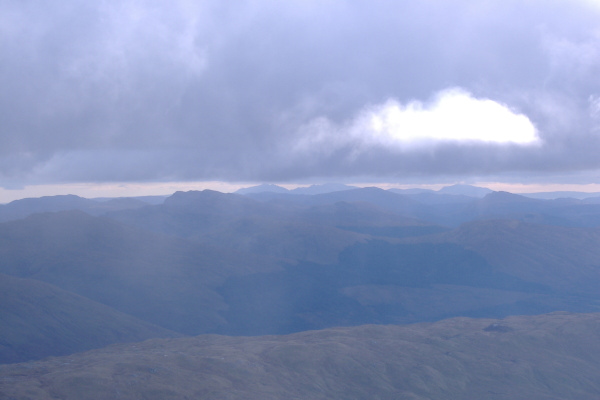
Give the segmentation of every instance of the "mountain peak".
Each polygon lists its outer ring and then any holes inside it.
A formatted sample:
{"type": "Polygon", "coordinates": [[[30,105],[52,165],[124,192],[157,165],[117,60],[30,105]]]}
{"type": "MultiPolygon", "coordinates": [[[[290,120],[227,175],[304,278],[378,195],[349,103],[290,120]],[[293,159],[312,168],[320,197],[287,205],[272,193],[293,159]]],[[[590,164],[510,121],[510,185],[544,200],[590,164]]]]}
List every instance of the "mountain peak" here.
{"type": "Polygon", "coordinates": [[[495,191],[497,192],[492,192],[486,195],[482,200],[483,202],[490,203],[506,203],[513,202],[538,203],[542,201],[540,200],[534,199],[520,195],[508,192],[502,191],[495,191]]]}
{"type": "Polygon", "coordinates": [[[308,187],[300,187],[292,190],[291,192],[295,194],[300,194],[311,195],[328,193],[349,190],[358,188],[356,187],[338,183],[327,183],[325,184],[320,184],[312,185],[308,187]]]}
{"type": "Polygon", "coordinates": [[[239,189],[234,193],[243,195],[255,193],[269,192],[280,193],[286,193],[290,192],[287,189],[277,185],[271,184],[262,184],[256,186],[248,187],[239,189]]]}
{"type": "Polygon", "coordinates": [[[483,197],[488,194],[494,192],[490,189],[471,185],[463,184],[454,184],[456,185],[447,186],[442,188],[437,192],[443,194],[464,195],[474,197],[483,197]]]}

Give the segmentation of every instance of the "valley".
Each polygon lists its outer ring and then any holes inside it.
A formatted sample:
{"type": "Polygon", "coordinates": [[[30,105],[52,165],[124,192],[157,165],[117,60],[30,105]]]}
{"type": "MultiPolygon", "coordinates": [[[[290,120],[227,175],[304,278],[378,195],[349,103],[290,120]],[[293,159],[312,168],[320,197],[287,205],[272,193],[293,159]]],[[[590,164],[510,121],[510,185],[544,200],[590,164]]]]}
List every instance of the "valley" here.
{"type": "MultiPolygon", "coordinates": [[[[133,199],[114,203],[129,206],[90,213],[93,200],[68,198],[70,205],[56,209],[57,198],[41,198],[0,206],[2,216],[14,208],[20,212],[0,226],[0,321],[0,378],[0,392],[9,398],[82,398],[77,387],[101,391],[88,398],[110,398],[102,387],[121,387],[121,369],[131,376],[148,376],[161,382],[146,395],[128,395],[124,398],[182,398],[228,392],[231,398],[328,398],[328,393],[345,393],[343,398],[366,398],[367,391],[381,392],[381,399],[402,388],[408,398],[441,398],[442,388],[459,393],[457,398],[476,398],[478,373],[489,368],[506,368],[507,351],[516,353],[522,341],[538,347],[547,344],[530,342],[540,329],[558,341],[565,339],[558,333],[573,321],[573,334],[579,334],[578,322],[588,325],[600,314],[600,227],[594,224],[597,206],[575,199],[560,202],[495,192],[474,196],[441,192],[406,194],[374,188],[340,188],[333,192],[310,194],[250,191],[247,195],[210,191],[177,193],[154,205],[133,199]],[[185,349],[205,342],[207,352],[235,352],[240,365],[197,363],[185,349]],[[477,333],[480,344],[467,350],[467,341],[417,351],[406,365],[400,353],[431,340],[439,344],[442,336],[468,337],[477,333]],[[256,347],[263,354],[273,341],[284,344],[286,359],[276,361],[245,352],[256,347]],[[342,374],[349,383],[355,373],[340,365],[357,361],[364,381],[344,384],[326,374],[342,374]],[[294,379],[313,379],[311,374],[323,375],[323,397],[309,397],[310,385],[294,379]],[[397,350],[361,347],[369,332],[397,350]],[[402,380],[408,368],[418,368],[420,379],[433,379],[431,386],[402,380]],[[148,368],[187,378],[176,388],[148,368]],[[445,359],[441,355],[451,347],[466,358],[445,359]],[[267,372],[281,369],[290,375],[284,389],[281,378],[267,372]],[[488,361],[475,361],[484,347],[489,355],[488,361]],[[488,342],[497,336],[510,351],[488,342]],[[392,350],[397,361],[377,359],[392,350]],[[74,365],[59,358],[38,361],[49,356],[74,358],[74,365]],[[322,354],[307,358],[316,348],[331,349],[322,354]],[[159,347],[171,364],[158,362],[159,347]],[[261,390],[248,382],[266,381],[261,390]],[[218,371],[228,378],[210,378],[218,371]],[[33,373],[20,372],[29,364],[33,373]],[[370,362],[384,369],[370,370],[370,362]],[[38,388],[18,395],[25,387],[38,388]],[[100,386],[91,383],[96,375],[100,386]]],[[[497,398],[554,398],[525,396],[551,377],[535,374],[523,384],[522,397],[499,386],[497,398]]],[[[526,361],[515,362],[523,372],[537,368],[536,347],[530,347],[526,361]]],[[[580,389],[589,394],[598,389],[582,377],[580,389]]],[[[559,389],[567,391],[575,384],[574,371],[559,389]]],[[[586,358],[575,363],[591,363],[589,372],[600,367],[586,358]]],[[[567,351],[559,357],[575,357],[567,351]]]]}

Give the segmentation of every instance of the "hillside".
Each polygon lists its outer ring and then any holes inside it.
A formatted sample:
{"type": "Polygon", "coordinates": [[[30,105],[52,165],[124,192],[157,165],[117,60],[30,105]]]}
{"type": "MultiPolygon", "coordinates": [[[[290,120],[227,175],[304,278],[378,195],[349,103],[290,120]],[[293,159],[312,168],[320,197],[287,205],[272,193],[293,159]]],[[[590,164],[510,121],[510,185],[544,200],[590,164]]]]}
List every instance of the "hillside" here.
{"type": "MultiPolygon", "coordinates": [[[[41,280],[167,329],[190,335],[209,333],[244,335],[285,334],[306,330],[371,323],[412,323],[460,316],[497,318],[512,315],[533,315],[559,310],[575,312],[599,312],[600,300],[596,290],[600,277],[599,236],[595,229],[554,227],[499,220],[473,222],[450,232],[427,236],[443,228],[413,219],[397,216],[368,204],[339,202],[329,205],[289,207],[279,204],[262,203],[239,196],[208,192],[181,193],[163,205],[125,212],[130,216],[148,213],[189,239],[129,226],[123,223],[74,211],[33,215],[25,219],[0,224],[0,273],[41,280]]],[[[152,225],[153,218],[139,220],[152,225]]]]}
{"type": "Polygon", "coordinates": [[[139,341],[159,337],[175,337],[180,335],[140,320],[93,301],[89,299],[36,280],[16,278],[0,273],[0,364],[19,362],[51,356],[64,355],[101,347],[114,343],[139,341]]]}
{"type": "Polygon", "coordinates": [[[341,251],[352,244],[366,240],[367,236],[333,227],[292,221],[271,220],[264,218],[241,218],[233,222],[222,225],[202,235],[189,238],[201,242],[229,248],[247,253],[266,255],[274,257],[327,264],[335,263],[341,251]]]}
{"type": "Polygon", "coordinates": [[[600,281],[600,228],[572,228],[528,223],[520,221],[488,220],[467,223],[457,229],[432,238],[414,239],[413,242],[422,241],[455,243],[480,254],[498,270],[526,280],[545,284],[562,291],[595,295],[600,281]]]}
{"type": "Polygon", "coordinates": [[[600,315],[555,313],[533,317],[512,317],[500,320],[456,318],[435,323],[404,326],[366,326],[299,333],[287,336],[242,337],[206,336],[177,339],[154,339],[142,343],[115,345],[99,350],[31,363],[0,366],[0,398],[90,400],[115,398],[128,399],[227,399],[234,400],[343,399],[514,400],[544,400],[559,399],[596,400],[600,394],[600,315]]]}
{"type": "MultiPolygon", "coordinates": [[[[317,204],[304,204],[289,200],[257,201],[247,196],[207,191],[177,192],[162,205],[133,210],[127,210],[106,214],[111,218],[120,222],[156,232],[180,237],[200,243],[207,243],[245,252],[281,258],[324,263],[335,263],[338,254],[346,247],[366,239],[364,235],[401,237],[442,231],[446,228],[413,218],[404,217],[367,202],[337,201],[341,193],[352,194],[356,190],[349,190],[313,196],[289,195],[295,197],[314,199],[317,204]]],[[[378,189],[374,190],[361,190],[350,197],[360,199],[359,195],[369,195],[372,191],[376,197],[382,195],[390,202],[404,197],[378,189]]]]}
{"type": "Polygon", "coordinates": [[[227,323],[218,313],[227,307],[216,290],[229,277],[252,273],[273,271],[280,268],[278,260],[221,249],[213,246],[195,243],[130,227],[105,218],[93,217],[77,211],[33,215],[25,219],[0,224],[0,272],[15,276],[40,280],[57,286],[165,328],[188,334],[210,332],[227,323]]]}
{"type": "MultiPolygon", "coordinates": [[[[600,284],[600,232],[598,228],[564,227],[503,219],[471,221],[453,229],[393,212],[368,202],[339,200],[344,196],[406,201],[405,197],[378,189],[366,188],[316,195],[315,205],[277,199],[261,202],[244,196],[210,191],[177,193],[161,204],[94,217],[79,211],[35,214],[21,220],[0,223],[0,273],[44,282],[148,323],[185,335],[212,334],[245,335],[286,334],[303,331],[366,324],[400,324],[435,321],[455,317],[500,318],[512,315],[534,315],[555,311],[600,312],[600,296],[596,290],[600,284]]],[[[545,202],[504,193],[494,193],[472,203],[452,203],[463,208],[475,204],[516,204],[539,205],[545,202]]],[[[37,326],[39,338],[45,336],[44,326],[37,326]]],[[[98,347],[93,337],[85,348],[98,347]]],[[[6,336],[21,334],[8,328],[6,336]]],[[[81,317],[82,327],[92,323],[81,317]]]]}

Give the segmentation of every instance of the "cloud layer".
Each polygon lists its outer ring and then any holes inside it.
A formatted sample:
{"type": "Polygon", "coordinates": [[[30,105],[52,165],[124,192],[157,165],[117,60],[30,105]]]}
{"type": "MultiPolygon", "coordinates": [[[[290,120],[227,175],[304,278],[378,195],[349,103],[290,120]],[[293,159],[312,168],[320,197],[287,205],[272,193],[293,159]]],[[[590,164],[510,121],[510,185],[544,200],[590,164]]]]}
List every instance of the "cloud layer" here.
{"type": "Polygon", "coordinates": [[[455,0],[447,2],[365,1],[248,0],[236,2],[200,1],[108,0],[101,2],[66,0],[59,3],[10,1],[0,3],[0,176],[0,186],[55,182],[203,180],[274,180],[421,179],[426,180],[494,176],[510,179],[597,179],[600,124],[600,6],[592,1],[495,1],[455,0]]]}

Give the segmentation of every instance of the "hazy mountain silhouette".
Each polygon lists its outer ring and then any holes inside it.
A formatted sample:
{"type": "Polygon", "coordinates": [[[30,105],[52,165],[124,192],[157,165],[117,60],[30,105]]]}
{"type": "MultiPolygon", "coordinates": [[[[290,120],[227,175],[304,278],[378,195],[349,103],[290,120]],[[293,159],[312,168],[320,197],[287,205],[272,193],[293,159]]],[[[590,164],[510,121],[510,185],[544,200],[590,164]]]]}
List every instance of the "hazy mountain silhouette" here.
{"type": "Polygon", "coordinates": [[[583,200],[582,201],[583,204],[600,204],[600,197],[590,197],[583,200]]]}
{"type": "Polygon", "coordinates": [[[370,203],[358,202],[337,201],[333,203],[296,208],[290,209],[290,215],[299,222],[339,227],[355,226],[374,227],[416,227],[431,226],[432,224],[428,222],[414,218],[404,217],[376,206],[370,203]]]}
{"type": "Polygon", "coordinates": [[[62,195],[58,196],[48,196],[37,198],[27,198],[11,202],[5,205],[0,205],[0,222],[19,219],[23,218],[34,213],[45,212],[52,212],[78,209],[79,210],[95,206],[98,202],[73,195],[62,195]]]}
{"type": "Polygon", "coordinates": [[[289,191],[293,194],[297,194],[314,195],[349,190],[358,188],[355,186],[351,186],[343,184],[335,183],[325,183],[327,184],[312,185],[308,187],[299,187],[289,191]]]}
{"type": "MultiPolygon", "coordinates": [[[[375,188],[361,188],[316,195],[275,194],[270,200],[255,200],[266,193],[242,196],[211,191],[178,192],[160,204],[109,212],[98,218],[79,211],[34,214],[26,218],[0,224],[0,272],[17,277],[40,280],[152,324],[184,334],[216,333],[242,335],[272,334],[371,323],[408,323],[460,316],[497,318],[517,314],[537,314],[559,310],[589,312],[600,310],[600,296],[596,293],[600,280],[600,230],[573,226],[588,215],[591,222],[596,205],[584,204],[579,200],[538,200],[496,191],[481,199],[435,193],[401,195],[375,188]],[[440,225],[440,221],[456,224],[470,220],[454,229],[440,225]]],[[[81,326],[89,325],[83,317],[81,326]]]]}
{"type": "Polygon", "coordinates": [[[357,232],[351,232],[333,227],[290,221],[283,221],[260,218],[243,218],[230,223],[224,224],[206,234],[194,237],[196,240],[245,252],[301,261],[309,261],[327,264],[336,262],[339,253],[345,248],[359,241],[363,241],[366,237],[357,232]]]}
{"type": "Polygon", "coordinates": [[[431,224],[454,226],[476,219],[514,219],[563,226],[600,226],[600,204],[584,204],[579,201],[571,202],[538,200],[505,192],[491,192],[480,199],[463,195],[424,192],[419,194],[400,194],[376,188],[362,188],[311,196],[273,193],[264,193],[249,194],[248,197],[270,204],[295,204],[303,206],[334,204],[341,201],[351,203],[368,203],[388,212],[394,213],[400,216],[427,221],[431,224]]]}
{"type": "Polygon", "coordinates": [[[218,313],[227,306],[214,290],[228,277],[243,274],[278,270],[279,264],[274,260],[190,242],[129,227],[104,218],[92,217],[79,211],[65,212],[32,215],[26,219],[0,224],[0,272],[16,276],[41,280],[89,298],[157,325],[183,333],[194,334],[214,331],[227,323],[218,313]]]}
{"type": "Polygon", "coordinates": [[[336,183],[327,183],[325,184],[318,184],[305,187],[299,187],[291,190],[272,184],[264,184],[240,189],[234,193],[244,195],[260,193],[284,193],[306,195],[311,195],[327,193],[352,189],[357,187],[336,183]]]}
{"type": "Polygon", "coordinates": [[[600,204],[588,204],[576,199],[566,199],[544,200],[536,199],[506,192],[493,192],[480,199],[462,204],[456,204],[449,208],[447,204],[433,204],[430,219],[438,223],[452,226],[456,226],[473,220],[502,219],[518,220],[548,225],[578,227],[591,227],[600,226],[600,204]],[[444,207],[447,212],[443,213],[444,207]]]}
{"type": "Polygon", "coordinates": [[[453,194],[441,194],[437,192],[422,192],[424,193],[410,194],[406,194],[411,198],[421,203],[432,205],[451,205],[471,203],[476,199],[476,197],[463,195],[453,194]]]}
{"type": "Polygon", "coordinates": [[[597,288],[600,283],[600,228],[572,228],[528,223],[520,221],[496,220],[469,222],[454,231],[441,234],[435,239],[414,239],[418,240],[433,240],[437,242],[447,242],[459,244],[482,255],[492,265],[500,271],[531,281],[541,283],[562,291],[581,293],[598,296],[597,288]]]}
{"type": "Polygon", "coordinates": [[[131,225],[204,243],[208,243],[241,251],[283,258],[324,263],[335,263],[337,256],[344,248],[364,239],[361,234],[390,237],[415,236],[440,232],[447,229],[412,217],[404,217],[363,201],[354,202],[338,201],[338,198],[364,199],[370,196],[387,200],[389,206],[394,207],[404,201],[414,205],[413,201],[379,189],[357,189],[312,196],[298,196],[302,198],[312,199],[306,204],[293,201],[279,200],[260,202],[245,196],[208,191],[196,192],[179,192],[167,199],[163,205],[107,214],[112,218],[131,225]]]}
{"type": "Polygon", "coordinates": [[[406,196],[397,194],[375,187],[362,188],[322,194],[310,197],[309,204],[330,204],[341,201],[350,202],[363,202],[372,204],[386,210],[392,211],[400,215],[413,214],[415,209],[418,209],[420,204],[406,196]]]}
{"type": "Polygon", "coordinates": [[[107,212],[128,209],[133,209],[143,207],[149,204],[139,199],[129,198],[118,198],[101,201],[92,200],[73,195],[59,195],[57,196],[49,196],[37,198],[28,198],[14,201],[4,205],[0,205],[0,222],[4,222],[24,218],[34,213],[79,210],[94,215],[101,215],[107,212]]]}
{"type": "Polygon", "coordinates": [[[340,253],[338,262],[332,265],[305,263],[290,265],[279,271],[234,277],[226,281],[221,291],[229,308],[224,315],[231,323],[227,334],[252,334],[285,333],[333,326],[354,325],[368,323],[401,323],[436,320],[458,315],[500,317],[513,314],[536,314],[561,309],[576,311],[590,311],[598,309],[594,300],[572,302],[569,297],[557,295],[543,283],[525,280],[496,269],[477,253],[454,244],[441,243],[402,244],[377,240],[354,244],[340,253]]]}
{"type": "Polygon", "coordinates": [[[232,222],[237,219],[253,216],[264,218],[269,218],[278,212],[276,208],[265,205],[246,196],[235,194],[229,194],[208,190],[202,191],[177,192],[165,200],[163,204],[132,210],[125,210],[107,214],[110,218],[156,232],[165,233],[185,238],[198,235],[207,232],[224,223],[232,222]]]}
{"type": "Polygon", "coordinates": [[[600,196],[600,192],[587,192],[565,191],[556,191],[552,192],[546,192],[524,193],[519,193],[523,196],[539,199],[549,200],[561,198],[572,198],[581,200],[600,196]]]}
{"type": "Polygon", "coordinates": [[[493,192],[493,190],[486,188],[471,185],[461,184],[454,184],[456,185],[447,186],[442,188],[438,190],[438,193],[443,194],[461,195],[473,197],[477,197],[481,198],[493,192]]]}
{"type": "Polygon", "coordinates": [[[24,279],[0,274],[0,350],[0,364],[18,362],[50,356],[59,356],[106,346],[113,343],[124,342],[135,342],[158,337],[176,337],[176,333],[145,322],[79,295],[65,291],[55,286],[32,279],[24,279]]]}
{"type": "Polygon", "coordinates": [[[421,218],[422,215],[428,216],[430,212],[430,208],[406,195],[402,195],[374,187],[367,187],[313,195],[304,195],[265,193],[250,194],[248,196],[254,199],[273,204],[297,204],[303,206],[312,206],[334,204],[338,202],[355,203],[368,203],[385,211],[392,212],[398,215],[413,218],[421,218]]]}
{"type": "Polygon", "coordinates": [[[290,259],[312,261],[329,263],[335,261],[338,254],[344,247],[363,239],[361,235],[321,224],[301,217],[302,211],[296,207],[288,207],[262,203],[244,196],[210,191],[179,193],[167,199],[163,205],[109,214],[110,217],[122,222],[150,230],[200,242],[252,253],[290,259]]]}
{"type": "Polygon", "coordinates": [[[288,189],[272,184],[263,184],[255,186],[239,189],[234,193],[244,195],[254,193],[270,192],[279,193],[289,193],[288,189]]]}
{"type": "Polygon", "coordinates": [[[431,193],[435,194],[436,192],[435,190],[429,189],[415,188],[401,189],[395,188],[392,188],[387,190],[394,193],[403,194],[416,194],[427,193],[431,193]]]}

